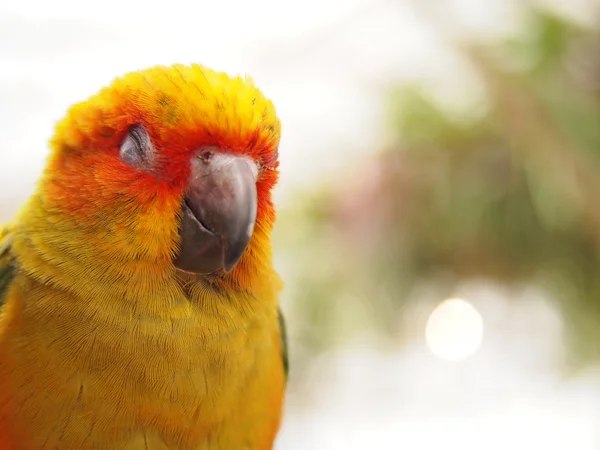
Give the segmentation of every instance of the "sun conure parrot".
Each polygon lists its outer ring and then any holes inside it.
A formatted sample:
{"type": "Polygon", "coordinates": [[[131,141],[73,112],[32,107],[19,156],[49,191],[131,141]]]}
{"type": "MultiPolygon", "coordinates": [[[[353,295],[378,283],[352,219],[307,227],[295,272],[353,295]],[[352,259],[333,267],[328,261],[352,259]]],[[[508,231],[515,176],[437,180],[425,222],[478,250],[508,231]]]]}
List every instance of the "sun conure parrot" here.
{"type": "Polygon", "coordinates": [[[0,447],[4,450],[79,449],[183,449],[240,450],[271,449],[279,428],[288,368],[284,323],[277,303],[282,284],[272,265],[271,233],[275,217],[271,192],[277,180],[280,124],[273,105],[249,79],[229,76],[198,65],[173,65],[128,73],[84,102],[74,105],[56,128],[47,164],[32,196],[10,223],[0,227],[0,447]]]}

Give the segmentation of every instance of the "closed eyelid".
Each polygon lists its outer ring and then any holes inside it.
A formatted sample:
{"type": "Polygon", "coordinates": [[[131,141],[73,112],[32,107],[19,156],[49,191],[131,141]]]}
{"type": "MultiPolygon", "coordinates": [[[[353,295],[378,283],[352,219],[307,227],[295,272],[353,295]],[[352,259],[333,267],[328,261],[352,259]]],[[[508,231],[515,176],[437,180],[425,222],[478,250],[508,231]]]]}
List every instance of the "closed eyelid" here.
{"type": "Polygon", "coordinates": [[[135,125],[129,128],[128,132],[123,141],[120,148],[120,157],[126,164],[136,167],[150,168],[155,152],[155,148],[149,135],[142,125],[135,125]]]}

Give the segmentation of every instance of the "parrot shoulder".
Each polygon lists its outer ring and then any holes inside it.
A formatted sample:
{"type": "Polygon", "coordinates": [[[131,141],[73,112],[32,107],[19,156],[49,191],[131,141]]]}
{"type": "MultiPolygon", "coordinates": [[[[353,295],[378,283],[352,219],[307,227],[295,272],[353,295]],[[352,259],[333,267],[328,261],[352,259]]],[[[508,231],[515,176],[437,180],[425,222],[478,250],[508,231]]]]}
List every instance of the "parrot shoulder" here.
{"type": "Polygon", "coordinates": [[[286,379],[287,379],[289,371],[288,341],[287,336],[287,330],[284,316],[280,308],[278,308],[278,315],[279,329],[281,340],[281,353],[283,366],[286,379]]]}
{"type": "Polygon", "coordinates": [[[5,225],[0,228],[0,308],[2,307],[4,295],[14,275],[14,268],[13,257],[11,251],[11,246],[13,238],[10,230],[5,225]]]}

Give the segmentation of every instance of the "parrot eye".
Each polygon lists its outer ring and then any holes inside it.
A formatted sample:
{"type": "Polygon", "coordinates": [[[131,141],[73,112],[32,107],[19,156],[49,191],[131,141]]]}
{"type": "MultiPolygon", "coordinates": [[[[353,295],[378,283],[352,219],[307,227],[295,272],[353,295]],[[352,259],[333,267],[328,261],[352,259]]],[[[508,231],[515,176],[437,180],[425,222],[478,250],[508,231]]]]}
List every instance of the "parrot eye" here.
{"type": "Polygon", "coordinates": [[[154,151],[154,147],[149,135],[143,126],[139,125],[135,125],[130,128],[127,135],[121,145],[119,155],[122,161],[131,166],[136,167],[149,167],[151,162],[151,158],[154,151]]]}
{"type": "Polygon", "coordinates": [[[278,149],[275,149],[274,151],[265,158],[263,159],[262,164],[265,170],[273,170],[276,168],[278,159],[278,149]]]}

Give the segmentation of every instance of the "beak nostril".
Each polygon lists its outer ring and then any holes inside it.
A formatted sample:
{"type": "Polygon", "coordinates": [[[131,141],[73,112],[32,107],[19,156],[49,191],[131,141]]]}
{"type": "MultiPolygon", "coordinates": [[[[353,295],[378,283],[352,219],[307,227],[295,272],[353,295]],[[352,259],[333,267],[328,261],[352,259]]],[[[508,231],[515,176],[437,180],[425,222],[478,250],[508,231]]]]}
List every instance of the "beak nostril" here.
{"type": "Polygon", "coordinates": [[[202,161],[203,163],[208,164],[211,160],[215,152],[208,150],[203,152],[198,156],[198,159],[202,161]]]}

